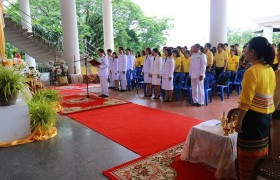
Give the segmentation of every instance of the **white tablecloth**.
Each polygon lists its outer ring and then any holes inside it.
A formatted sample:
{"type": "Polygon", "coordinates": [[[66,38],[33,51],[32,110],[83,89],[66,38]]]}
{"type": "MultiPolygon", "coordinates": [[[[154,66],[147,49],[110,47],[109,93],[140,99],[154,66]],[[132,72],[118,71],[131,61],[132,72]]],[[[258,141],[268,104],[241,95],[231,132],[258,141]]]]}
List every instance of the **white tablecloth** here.
{"type": "Polygon", "coordinates": [[[220,124],[215,125],[211,127],[208,123],[212,121],[212,124],[219,121],[215,120],[207,121],[193,127],[189,133],[186,140],[182,151],[181,158],[182,160],[189,161],[195,163],[203,163],[208,165],[216,169],[215,176],[217,179],[224,178],[235,178],[236,176],[235,160],[237,159],[237,133],[231,134],[228,136],[224,136],[224,132],[220,124]]]}

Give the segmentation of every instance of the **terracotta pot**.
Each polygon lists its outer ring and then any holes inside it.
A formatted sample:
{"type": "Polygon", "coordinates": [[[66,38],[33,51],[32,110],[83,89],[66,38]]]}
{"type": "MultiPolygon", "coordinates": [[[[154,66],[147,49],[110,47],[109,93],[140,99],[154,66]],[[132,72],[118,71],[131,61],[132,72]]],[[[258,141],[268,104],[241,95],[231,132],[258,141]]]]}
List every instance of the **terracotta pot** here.
{"type": "Polygon", "coordinates": [[[18,97],[18,90],[16,93],[8,94],[7,97],[5,97],[3,92],[0,92],[0,106],[4,106],[15,105],[16,103],[16,101],[18,97]]]}

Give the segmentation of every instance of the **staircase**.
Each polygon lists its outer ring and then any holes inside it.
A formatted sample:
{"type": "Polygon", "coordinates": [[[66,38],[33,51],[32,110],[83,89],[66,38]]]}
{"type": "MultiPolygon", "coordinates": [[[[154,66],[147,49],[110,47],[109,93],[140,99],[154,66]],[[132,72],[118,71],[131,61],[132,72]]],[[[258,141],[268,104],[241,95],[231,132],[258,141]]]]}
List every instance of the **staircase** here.
{"type": "Polygon", "coordinates": [[[58,45],[58,43],[52,43],[48,40],[45,39],[37,33],[33,31],[34,32],[30,32],[29,33],[27,29],[23,29],[21,23],[16,22],[13,18],[7,17],[5,17],[5,26],[4,30],[6,41],[13,45],[27,54],[36,59],[37,62],[41,63],[46,64],[50,61],[54,61],[57,56],[58,59],[62,58],[63,54],[58,45]]]}

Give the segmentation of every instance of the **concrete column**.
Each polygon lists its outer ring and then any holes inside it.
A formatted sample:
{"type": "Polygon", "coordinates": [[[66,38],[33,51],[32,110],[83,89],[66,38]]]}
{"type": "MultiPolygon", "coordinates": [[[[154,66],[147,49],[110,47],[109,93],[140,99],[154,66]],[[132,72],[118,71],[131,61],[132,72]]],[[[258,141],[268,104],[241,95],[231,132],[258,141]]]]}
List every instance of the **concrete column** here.
{"type": "MultiPolygon", "coordinates": [[[[76,5],[76,1],[74,0],[60,0],[61,17],[62,29],[63,39],[64,53],[64,57],[65,61],[69,68],[68,73],[69,71],[69,75],[74,73],[74,58],[75,56],[75,60],[80,60],[80,52],[79,48],[78,31],[77,22],[76,5]]],[[[76,62],[75,64],[76,70],[76,74],[81,74],[80,62],[76,62]]]]}
{"type": "Polygon", "coordinates": [[[267,40],[271,43],[272,43],[273,31],[273,27],[269,26],[265,27],[263,27],[263,37],[267,38],[267,40]]]}
{"type": "Polygon", "coordinates": [[[106,53],[107,49],[112,49],[113,52],[114,50],[114,45],[113,28],[112,10],[112,0],[104,0],[102,1],[103,13],[103,21],[104,39],[104,49],[106,53]]]}
{"type": "Polygon", "coordinates": [[[210,0],[210,42],[213,46],[217,46],[219,42],[220,43],[226,43],[227,41],[227,29],[228,9],[228,0],[210,0]]]}
{"type": "MultiPolygon", "coordinates": [[[[28,30],[28,32],[32,32],[32,22],[30,10],[29,0],[20,0],[19,3],[20,12],[21,18],[22,28],[28,30]]],[[[28,64],[30,67],[34,67],[36,70],[36,63],[35,59],[27,54],[25,54],[26,59],[25,59],[28,64]]]]}

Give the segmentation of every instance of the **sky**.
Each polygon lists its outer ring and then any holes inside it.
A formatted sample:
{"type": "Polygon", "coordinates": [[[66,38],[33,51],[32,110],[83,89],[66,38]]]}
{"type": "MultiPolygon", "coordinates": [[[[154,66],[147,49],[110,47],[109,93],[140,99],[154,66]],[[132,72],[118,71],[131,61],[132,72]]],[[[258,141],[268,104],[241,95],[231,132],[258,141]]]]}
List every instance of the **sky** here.
{"type": "MultiPolygon", "coordinates": [[[[149,16],[164,17],[169,17],[174,19],[173,23],[174,27],[169,33],[169,35],[166,46],[188,45],[189,46],[196,43],[200,43],[203,44],[209,41],[210,13],[210,0],[171,0],[173,1],[165,0],[131,0],[139,5],[143,11],[145,15],[149,16]]],[[[249,29],[253,31],[259,27],[253,20],[258,18],[267,16],[280,15],[280,0],[228,0],[228,27],[243,30],[247,30],[249,29]]]]}

